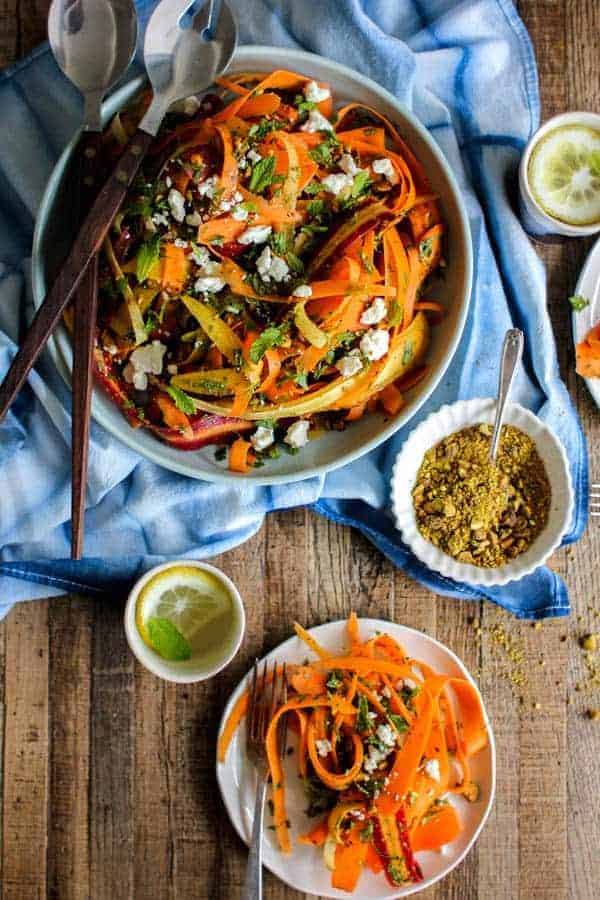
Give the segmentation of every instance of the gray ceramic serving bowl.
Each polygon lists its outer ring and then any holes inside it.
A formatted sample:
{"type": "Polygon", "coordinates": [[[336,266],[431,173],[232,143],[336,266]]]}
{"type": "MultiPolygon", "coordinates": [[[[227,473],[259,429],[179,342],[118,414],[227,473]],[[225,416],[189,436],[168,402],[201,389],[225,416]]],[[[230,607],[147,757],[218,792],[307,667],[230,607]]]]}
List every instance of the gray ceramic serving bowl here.
{"type": "MultiPolygon", "coordinates": [[[[191,477],[212,481],[242,479],[258,484],[275,484],[295,481],[322,474],[348,463],[376,447],[409,421],[431,394],[443,376],[456,351],[467,315],[472,276],[471,242],[466,212],[454,177],[441,151],[418,120],[387,91],[371,80],[326,58],[291,49],[247,46],[237,50],[228,72],[265,71],[282,68],[298,71],[331,84],[336,104],[353,100],[371,105],[395,122],[428,173],[433,189],[439,196],[448,231],[446,277],[435,294],[448,305],[449,313],[435,331],[429,356],[430,370],[428,377],[409,393],[407,405],[395,419],[386,421],[378,414],[369,415],[342,432],[331,432],[312,442],[297,455],[286,454],[245,476],[229,473],[224,463],[214,460],[214,446],[194,451],[181,451],[164,444],[147,431],[130,427],[116,406],[101,389],[94,389],[92,412],[94,419],[125,444],[161,466],[191,477]]],[[[33,296],[36,307],[41,303],[72,237],[69,225],[73,220],[69,186],[70,161],[76,142],[75,137],[59,160],[48,183],[37,218],[32,257],[33,296]]],[[[63,378],[70,385],[72,365],[71,340],[65,328],[60,325],[49,344],[49,350],[63,378]]],[[[143,78],[136,78],[117,91],[104,105],[105,122],[128,103],[143,84],[143,78]]]]}

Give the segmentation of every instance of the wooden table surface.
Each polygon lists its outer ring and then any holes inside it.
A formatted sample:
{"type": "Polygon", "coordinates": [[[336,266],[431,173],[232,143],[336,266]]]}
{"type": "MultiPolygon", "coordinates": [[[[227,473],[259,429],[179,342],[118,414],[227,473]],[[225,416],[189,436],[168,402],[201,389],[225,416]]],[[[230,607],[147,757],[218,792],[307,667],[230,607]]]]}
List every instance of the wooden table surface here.
{"type": "MultiPolygon", "coordinates": [[[[476,847],[452,875],[423,895],[428,900],[525,900],[599,897],[600,885],[600,724],[584,717],[589,706],[600,706],[600,693],[577,692],[575,685],[585,681],[584,658],[576,640],[584,632],[600,628],[600,525],[591,526],[575,549],[558,552],[551,563],[569,584],[573,617],[545,623],[539,631],[486,604],[458,602],[433,595],[397,570],[363,538],[302,509],[271,515],[258,535],[241,547],[214,560],[236,581],[247,604],[248,630],[241,652],[225,673],[206,684],[187,687],[162,683],[136,664],[125,643],[122,625],[123,597],[100,601],[74,596],[16,606],[0,627],[0,728],[3,732],[0,875],[1,898],[20,900],[45,897],[102,900],[209,900],[238,897],[246,855],[227,818],[214,779],[216,724],[227,696],[254,657],[289,636],[294,618],[308,626],[345,616],[353,607],[359,614],[392,619],[419,628],[447,643],[474,670],[481,669],[480,685],[496,734],[498,758],[497,796],[491,817],[476,847]],[[469,620],[480,621],[481,635],[469,620]]],[[[544,118],[569,109],[600,110],[600,6],[596,0],[525,0],[519,5],[538,52],[544,118]]],[[[550,312],[557,337],[561,370],[582,418],[590,446],[600,441],[600,418],[582,382],[575,376],[568,301],[590,242],[566,241],[536,246],[547,267],[550,312]]],[[[44,39],[48,0],[0,0],[0,65],[7,64],[44,39]]],[[[265,895],[272,899],[300,897],[267,874],[265,895]]],[[[600,481],[600,466],[592,457],[592,474],[600,481]]]]}

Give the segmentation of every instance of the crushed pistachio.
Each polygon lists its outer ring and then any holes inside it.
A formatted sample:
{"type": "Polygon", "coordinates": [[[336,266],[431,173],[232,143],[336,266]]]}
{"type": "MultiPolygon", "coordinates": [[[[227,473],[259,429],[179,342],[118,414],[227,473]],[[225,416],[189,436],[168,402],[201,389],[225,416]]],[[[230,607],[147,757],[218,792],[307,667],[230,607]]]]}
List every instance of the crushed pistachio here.
{"type": "Polygon", "coordinates": [[[595,634],[587,634],[581,638],[581,645],[584,650],[592,652],[595,652],[598,647],[598,636],[595,634]]]}
{"type": "Polygon", "coordinates": [[[546,525],[550,508],[551,489],[543,463],[531,438],[515,426],[503,426],[496,464],[491,463],[488,456],[492,428],[482,423],[451,434],[426,452],[412,493],[418,527],[423,537],[457,560],[481,567],[498,567],[527,550],[546,525]]]}

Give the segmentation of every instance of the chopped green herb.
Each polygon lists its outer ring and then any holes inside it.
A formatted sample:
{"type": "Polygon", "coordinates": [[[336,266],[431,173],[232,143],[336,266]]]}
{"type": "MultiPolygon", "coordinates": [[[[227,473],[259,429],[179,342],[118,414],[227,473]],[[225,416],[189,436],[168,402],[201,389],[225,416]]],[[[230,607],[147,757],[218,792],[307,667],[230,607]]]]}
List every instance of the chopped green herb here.
{"type": "Polygon", "coordinates": [[[407,731],[409,726],[407,722],[403,716],[391,713],[388,713],[388,717],[393,724],[396,729],[398,733],[403,733],[407,731]]]}
{"type": "Polygon", "coordinates": [[[251,126],[248,132],[249,139],[255,142],[259,142],[265,138],[270,132],[283,128],[286,123],[280,120],[263,118],[260,122],[251,126]]]}
{"type": "Polygon", "coordinates": [[[152,309],[150,309],[147,314],[146,318],[144,322],[144,329],[149,336],[160,324],[160,319],[156,312],[152,309]]]}
{"type": "Polygon", "coordinates": [[[160,234],[154,234],[149,240],[142,244],[137,256],[136,267],[136,276],[139,284],[145,281],[152,269],[159,260],[160,256],[160,234]]]}
{"type": "Polygon", "coordinates": [[[363,694],[359,694],[358,699],[358,705],[357,728],[358,732],[366,732],[371,730],[371,721],[369,717],[369,708],[367,699],[363,694]]]}
{"type": "Polygon", "coordinates": [[[430,258],[432,254],[433,247],[432,246],[432,238],[427,238],[419,243],[419,255],[421,259],[426,260],[430,258]]]}
{"type": "Polygon", "coordinates": [[[306,100],[303,95],[299,94],[294,97],[294,105],[300,114],[303,115],[309,112],[317,107],[317,104],[313,101],[306,100]]]}
{"type": "Polygon", "coordinates": [[[308,152],[311,159],[319,165],[325,166],[329,166],[333,163],[332,154],[332,146],[327,142],[322,142],[308,152]]]}
{"type": "Polygon", "coordinates": [[[569,302],[572,308],[577,312],[581,311],[588,306],[590,302],[589,299],[581,295],[574,295],[569,298],[569,302]]]}
{"type": "Polygon", "coordinates": [[[364,843],[369,842],[373,840],[374,830],[373,822],[369,821],[365,828],[360,831],[360,841],[364,843]]]}
{"type": "Polygon", "coordinates": [[[178,387],[173,385],[167,386],[167,391],[173,400],[178,409],[187,415],[193,415],[196,411],[195,405],[193,399],[184,391],[178,387]]]}
{"type": "Polygon", "coordinates": [[[263,357],[266,351],[274,347],[281,346],[285,338],[288,328],[287,326],[273,326],[266,328],[258,338],[254,340],[250,348],[250,358],[253,363],[258,363],[263,357]]]}
{"type": "Polygon", "coordinates": [[[258,161],[253,168],[249,184],[249,190],[254,193],[261,193],[275,181],[275,167],[276,163],[275,156],[267,156],[258,161]]]}
{"type": "Polygon", "coordinates": [[[327,689],[331,691],[335,691],[343,685],[343,676],[340,670],[333,670],[330,675],[326,683],[327,689]]]}

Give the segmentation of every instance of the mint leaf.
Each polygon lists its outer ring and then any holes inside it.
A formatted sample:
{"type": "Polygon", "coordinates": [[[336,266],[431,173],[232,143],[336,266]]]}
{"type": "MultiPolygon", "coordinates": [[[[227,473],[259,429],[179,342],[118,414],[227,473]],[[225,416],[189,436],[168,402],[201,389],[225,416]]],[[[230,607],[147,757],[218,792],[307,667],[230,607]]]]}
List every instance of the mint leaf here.
{"type": "Polygon", "coordinates": [[[588,306],[590,302],[589,299],[581,295],[574,295],[569,298],[569,302],[572,308],[577,312],[579,312],[588,306]]]}
{"type": "Polygon", "coordinates": [[[275,167],[276,161],[274,156],[267,156],[257,162],[253,169],[249,184],[249,191],[255,193],[261,193],[275,181],[275,167]]]}
{"type": "Polygon", "coordinates": [[[170,395],[178,409],[187,415],[193,415],[196,411],[194,403],[192,399],[188,394],[178,387],[173,385],[171,385],[166,388],[169,395],[170,395]]]}
{"type": "Polygon", "coordinates": [[[154,266],[158,261],[160,256],[160,234],[155,234],[147,241],[142,245],[138,253],[136,264],[136,276],[139,284],[145,281],[154,266]]]}
{"type": "Polygon", "coordinates": [[[371,730],[371,721],[368,714],[369,710],[368,702],[366,698],[363,694],[359,694],[358,699],[358,707],[357,728],[358,732],[365,732],[371,730]]]}
{"type": "Polygon", "coordinates": [[[424,260],[429,259],[432,254],[432,238],[428,238],[423,240],[419,244],[419,257],[424,260]]]}
{"type": "Polygon", "coordinates": [[[311,150],[309,152],[310,158],[319,165],[324,166],[330,166],[332,163],[332,148],[329,143],[324,142],[319,144],[311,150]]]}
{"type": "Polygon", "coordinates": [[[249,355],[252,362],[257,363],[262,359],[266,351],[277,346],[281,346],[285,337],[287,329],[283,327],[272,326],[265,329],[259,337],[252,342],[249,355]]]}
{"type": "Polygon", "coordinates": [[[371,184],[370,176],[368,171],[362,171],[355,175],[351,191],[351,198],[357,198],[366,192],[371,184]]]}
{"type": "Polygon", "coordinates": [[[168,618],[150,617],[146,623],[152,646],[161,657],[169,661],[183,661],[191,658],[191,647],[182,634],[168,618]]]}
{"type": "Polygon", "coordinates": [[[389,713],[388,717],[395,727],[398,733],[405,733],[408,729],[408,724],[403,716],[391,713],[389,713]]]}

